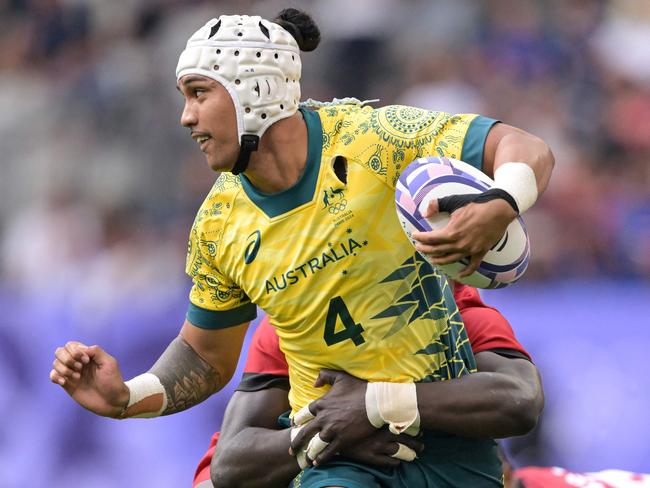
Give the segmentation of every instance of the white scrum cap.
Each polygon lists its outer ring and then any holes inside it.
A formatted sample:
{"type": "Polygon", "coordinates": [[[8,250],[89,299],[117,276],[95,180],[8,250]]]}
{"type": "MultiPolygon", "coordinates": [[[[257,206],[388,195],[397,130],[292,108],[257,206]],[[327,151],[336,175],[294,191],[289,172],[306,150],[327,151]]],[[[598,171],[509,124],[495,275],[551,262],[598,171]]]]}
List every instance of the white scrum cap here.
{"type": "Polygon", "coordinates": [[[245,145],[255,144],[253,150],[257,149],[257,143],[269,126],[282,119],[291,116],[297,111],[300,98],[300,86],[301,64],[298,44],[292,35],[281,26],[257,16],[233,15],[223,15],[209,21],[191,36],[180,56],[176,71],[177,80],[188,74],[198,74],[215,80],[224,86],[231,96],[236,110],[239,140],[243,151],[245,145]]]}

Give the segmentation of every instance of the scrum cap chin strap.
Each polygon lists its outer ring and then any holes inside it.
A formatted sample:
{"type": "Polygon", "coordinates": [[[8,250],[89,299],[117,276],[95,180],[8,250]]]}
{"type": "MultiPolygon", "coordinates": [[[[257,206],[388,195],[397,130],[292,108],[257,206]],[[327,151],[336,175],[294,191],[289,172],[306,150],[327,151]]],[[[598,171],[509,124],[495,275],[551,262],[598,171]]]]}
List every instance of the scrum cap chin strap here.
{"type": "Polygon", "coordinates": [[[239,156],[232,169],[232,174],[237,175],[245,171],[249,163],[251,154],[252,152],[257,150],[259,145],[259,138],[257,135],[245,134],[241,136],[239,156]]]}

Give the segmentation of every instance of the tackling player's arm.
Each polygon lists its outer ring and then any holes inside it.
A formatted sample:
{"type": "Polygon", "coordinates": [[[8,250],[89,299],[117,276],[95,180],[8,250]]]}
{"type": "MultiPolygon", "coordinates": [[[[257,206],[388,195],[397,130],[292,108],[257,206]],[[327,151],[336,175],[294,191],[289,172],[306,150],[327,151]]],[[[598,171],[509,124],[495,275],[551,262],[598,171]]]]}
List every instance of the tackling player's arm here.
{"type": "MultiPolygon", "coordinates": [[[[418,384],[418,400],[423,427],[470,437],[503,437],[525,433],[535,425],[543,400],[538,374],[532,363],[523,359],[504,357],[486,350],[476,355],[477,363],[482,372],[470,376],[478,378],[476,382],[460,384],[453,380],[447,382],[418,384]],[[468,389],[478,390],[474,393],[462,392],[468,389]]],[[[223,423],[223,428],[211,465],[211,479],[215,487],[256,486],[285,486],[301,471],[295,457],[287,455],[287,447],[290,443],[290,429],[277,430],[276,418],[288,409],[287,391],[279,388],[270,388],[255,392],[236,392],[229,403],[223,423]]],[[[365,452],[370,459],[363,459],[367,463],[379,464],[398,463],[397,459],[391,457],[397,437],[382,429],[383,440],[377,439],[384,447],[349,443],[343,450],[355,453],[365,452]],[[380,449],[385,449],[382,457],[380,449]]],[[[349,399],[355,400],[355,393],[349,390],[351,377],[353,390],[357,385],[365,387],[366,383],[339,372],[333,372],[332,382],[340,381],[340,389],[330,394],[338,396],[330,400],[338,412],[342,411],[341,404],[347,405],[349,399]]],[[[357,420],[367,422],[364,398],[356,398],[362,416],[357,420]]],[[[408,436],[401,435],[399,441],[408,443],[408,436]]],[[[317,413],[325,414],[325,408],[317,413]]],[[[418,445],[410,445],[416,451],[418,445]]],[[[326,458],[318,461],[326,462],[326,458]]]]}
{"type": "MultiPolygon", "coordinates": [[[[486,351],[476,354],[478,373],[440,382],[410,384],[416,392],[408,407],[403,408],[395,401],[399,394],[389,389],[385,392],[395,413],[402,418],[409,408],[418,419],[420,429],[440,431],[468,438],[499,438],[522,435],[530,431],[535,425],[543,407],[544,400],[539,373],[533,364],[526,359],[503,356],[494,352],[486,351]]],[[[318,381],[322,385],[331,383],[332,387],[328,393],[308,406],[310,420],[290,444],[295,453],[318,432],[322,438],[329,440],[329,444],[315,459],[315,464],[322,464],[330,460],[335,453],[371,432],[376,428],[369,420],[367,397],[368,387],[378,385],[369,383],[339,371],[322,370],[318,381]]],[[[382,421],[390,425],[390,412],[382,421]]],[[[392,383],[387,386],[405,386],[392,383]]]]}
{"type": "Polygon", "coordinates": [[[180,332],[149,371],[125,383],[116,360],[98,346],[87,346],[78,342],[70,342],[55,351],[54,367],[50,374],[51,381],[60,385],[76,401],[85,408],[99,415],[116,418],[137,417],[150,417],[175,413],[194,406],[225,386],[234,373],[248,323],[221,329],[205,329],[194,326],[186,320],[180,332]]]}
{"type": "Polygon", "coordinates": [[[531,207],[548,186],[555,159],[548,145],[541,139],[518,128],[502,123],[495,123],[490,129],[484,141],[482,163],[482,171],[495,180],[495,186],[482,194],[463,195],[434,200],[430,203],[425,216],[429,217],[440,211],[452,213],[449,222],[443,229],[427,232],[417,232],[412,235],[418,242],[416,248],[429,256],[432,263],[440,265],[449,264],[471,255],[470,263],[460,276],[466,276],[474,272],[487,252],[503,235],[508,225],[519,215],[531,207]]]}
{"type": "Polygon", "coordinates": [[[259,486],[287,486],[300,470],[295,458],[287,453],[290,440],[290,429],[278,430],[277,423],[278,416],[290,409],[286,390],[279,388],[269,388],[264,390],[248,392],[237,391],[230,400],[224,417],[223,426],[211,465],[211,479],[214,487],[225,487],[248,486],[254,482],[259,486]]]}
{"type": "Polygon", "coordinates": [[[436,383],[430,388],[428,384],[420,383],[416,385],[418,406],[421,420],[421,427],[428,430],[436,430],[472,438],[501,438],[526,434],[536,425],[544,403],[543,391],[538,370],[529,360],[515,357],[505,357],[495,352],[485,351],[475,355],[478,372],[448,381],[436,383]]]}

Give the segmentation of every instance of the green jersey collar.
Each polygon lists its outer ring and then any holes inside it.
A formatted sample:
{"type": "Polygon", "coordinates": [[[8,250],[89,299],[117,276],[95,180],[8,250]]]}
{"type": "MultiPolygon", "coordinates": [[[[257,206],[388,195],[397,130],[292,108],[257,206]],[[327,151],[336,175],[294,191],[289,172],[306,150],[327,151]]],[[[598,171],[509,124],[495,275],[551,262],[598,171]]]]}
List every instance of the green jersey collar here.
{"type": "Polygon", "coordinates": [[[308,149],[306,166],[298,181],[291,187],[278,193],[268,194],[261,192],[255,188],[244,174],[240,175],[243,189],[252,202],[266,214],[270,219],[288,212],[309,202],[313,199],[320,169],[322,146],[322,126],[318,112],[300,109],[307,126],[308,136],[308,149]]]}

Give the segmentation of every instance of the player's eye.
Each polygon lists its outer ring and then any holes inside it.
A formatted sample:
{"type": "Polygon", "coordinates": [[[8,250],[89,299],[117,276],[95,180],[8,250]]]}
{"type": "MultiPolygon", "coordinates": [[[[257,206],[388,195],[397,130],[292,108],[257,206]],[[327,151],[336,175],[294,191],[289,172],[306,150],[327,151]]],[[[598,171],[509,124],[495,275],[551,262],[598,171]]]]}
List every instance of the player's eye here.
{"type": "Polygon", "coordinates": [[[205,93],[207,91],[204,89],[200,88],[196,88],[194,91],[194,95],[197,97],[199,97],[205,93]]]}

